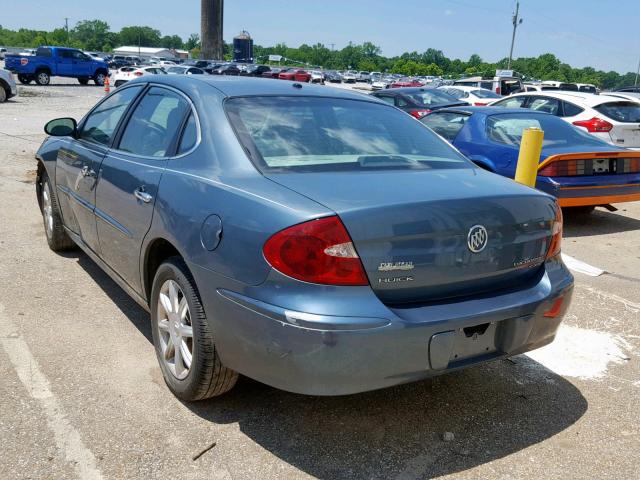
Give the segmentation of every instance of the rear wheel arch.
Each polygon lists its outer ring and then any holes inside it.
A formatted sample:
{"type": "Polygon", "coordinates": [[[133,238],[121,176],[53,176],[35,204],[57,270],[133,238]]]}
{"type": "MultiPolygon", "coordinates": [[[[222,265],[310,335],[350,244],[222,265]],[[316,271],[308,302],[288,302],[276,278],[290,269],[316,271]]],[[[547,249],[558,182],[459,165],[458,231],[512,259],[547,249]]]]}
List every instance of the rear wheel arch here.
{"type": "Polygon", "coordinates": [[[150,302],[153,283],[157,270],[164,261],[172,257],[184,258],[177,248],[169,241],[161,237],[153,240],[148,245],[144,256],[143,271],[143,287],[147,302],[150,302]]]}

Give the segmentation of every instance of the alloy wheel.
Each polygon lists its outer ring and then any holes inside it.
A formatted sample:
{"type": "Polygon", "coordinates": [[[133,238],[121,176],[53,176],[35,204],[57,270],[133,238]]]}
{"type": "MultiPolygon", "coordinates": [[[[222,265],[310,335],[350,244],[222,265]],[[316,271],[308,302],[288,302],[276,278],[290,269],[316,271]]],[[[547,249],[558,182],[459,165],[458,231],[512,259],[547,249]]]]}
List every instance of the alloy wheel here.
{"type": "Polygon", "coordinates": [[[181,380],[187,377],[191,368],[193,357],[193,331],[188,303],[186,298],[178,283],[171,279],[164,282],[159,292],[156,323],[158,330],[163,361],[168,369],[176,378],[181,380]]]}
{"type": "Polygon", "coordinates": [[[53,235],[53,228],[54,224],[53,211],[51,199],[51,195],[50,186],[48,181],[46,181],[43,186],[42,195],[42,211],[47,235],[50,239],[53,235]]]}

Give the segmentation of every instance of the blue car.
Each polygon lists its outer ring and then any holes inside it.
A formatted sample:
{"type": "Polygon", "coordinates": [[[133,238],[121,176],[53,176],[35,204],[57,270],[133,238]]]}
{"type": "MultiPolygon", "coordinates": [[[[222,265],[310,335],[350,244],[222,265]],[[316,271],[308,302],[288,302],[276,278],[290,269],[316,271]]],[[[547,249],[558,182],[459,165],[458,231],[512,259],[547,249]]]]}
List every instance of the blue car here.
{"type": "Polygon", "coordinates": [[[514,178],[523,129],[532,127],[544,130],[544,139],[538,172],[536,187],[556,197],[560,206],[573,208],[588,212],[601,205],[640,200],[640,153],[615,146],[586,133],[551,114],[529,110],[494,107],[460,107],[453,109],[443,109],[425,116],[421,121],[450,142],[462,153],[482,168],[510,178],[514,178]]]}
{"type": "Polygon", "coordinates": [[[535,349],[552,341],[572,295],[573,279],[559,256],[562,231],[561,211],[553,197],[481,170],[417,120],[378,99],[347,91],[265,79],[169,75],[139,77],[104,98],[78,122],[71,118],[54,119],[44,127],[49,136],[38,151],[37,190],[47,241],[54,252],[78,246],[150,313],[155,350],[167,385],[181,400],[194,401],[227,392],[241,374],[284,390],[315,395],[349,394],[408,382],[535,349]]]}

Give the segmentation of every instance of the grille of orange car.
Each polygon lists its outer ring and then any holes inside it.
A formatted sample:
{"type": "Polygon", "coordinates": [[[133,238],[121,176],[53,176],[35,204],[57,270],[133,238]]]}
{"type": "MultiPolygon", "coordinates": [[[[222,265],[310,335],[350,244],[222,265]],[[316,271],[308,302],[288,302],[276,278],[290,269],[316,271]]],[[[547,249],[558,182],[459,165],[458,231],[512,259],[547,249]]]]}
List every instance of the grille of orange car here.
{"type": "Polygon", "coordinates": [[[538,169],[538,174],[542,176],[576,176],[609,175],[635,173],[640,173],[640,152],[598,152],[596,153],[570,154],[556,155],[550,157],[541,163],[538,169]]]}

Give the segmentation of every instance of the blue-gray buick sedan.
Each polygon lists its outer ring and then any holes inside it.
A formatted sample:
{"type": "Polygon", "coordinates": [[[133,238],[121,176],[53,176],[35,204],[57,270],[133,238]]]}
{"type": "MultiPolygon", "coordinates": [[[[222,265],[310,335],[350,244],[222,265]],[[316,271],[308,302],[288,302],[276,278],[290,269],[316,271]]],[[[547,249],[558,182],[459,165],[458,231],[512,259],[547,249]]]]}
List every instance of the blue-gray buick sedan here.
{"type": "Polygon", "coordinates": [[[374,98],[340,89],[261,79],[151,76],[129,82],[98,103],[82,120],[56,119],[44,127],[49,136],[38,151],[37,193],[49,246],[56,251],[79,246],[141,305],[150,311],[154,345],[167,386],[182,400],[199,400],[226,392],[242,374],[284,390],[315,395],[348,394],[400,384],[538,348],[552,341],[570,300],[574,280],[559,256],[562,231],[562,212],[551,196],[478,168],[428,128],[401,111],[374,98]]]}

